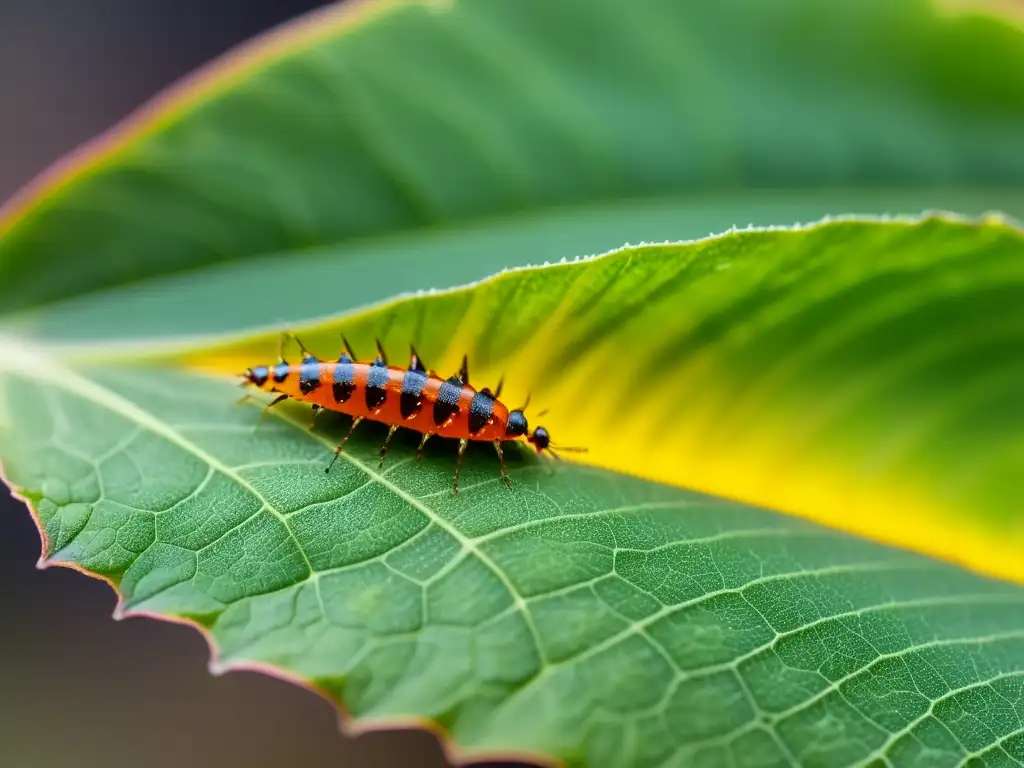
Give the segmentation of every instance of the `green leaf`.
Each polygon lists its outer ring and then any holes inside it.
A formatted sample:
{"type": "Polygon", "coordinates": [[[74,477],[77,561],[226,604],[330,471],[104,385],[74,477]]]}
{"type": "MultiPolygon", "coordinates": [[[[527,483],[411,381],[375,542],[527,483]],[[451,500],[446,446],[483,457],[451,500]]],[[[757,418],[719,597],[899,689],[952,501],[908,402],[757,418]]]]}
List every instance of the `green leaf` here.
{"type": "MultiPolygon", "coordinates": [[[[550,468],[528,451],[507,450],[514,489],[502,486],[490,446],[470,448],[457,498],[451,493],[452,443],[432,440],[422,465],[415,465],[416,434],[397,436],[381,470],[377,466],[383,426],[360,427],[332,474],[322,472],[348,423],[323,417],[310,433],[307,408],[284,404],[259,423],[259,408],[236,405],[239,390],[222,374],[275,358],[277,336],[267,332],[205,345],[53,348],[6,341],[0,353],[0,453],[8,479],[36,508],[49,562],[71,564],[113,581],[122,596],[122,611],[190,620],[212,635],[218,671],[255,665],[312,685],[345,707],[360,726],[427,721],[446,731],[460,757],[510,752],[589,766],[955,765],[1024,763],[1024,590],[928,558],[733,501],[575,463],[550,468]]],[[[1020,533],[1009,521],[1022,500],[1017,475],[1024,423],[1017,396],[1024,320],[1024,234],[1000,223],[926,219],[919,222],[835,222],[802,230],[742,232],[694,243],[628,249],[594,260],[510,272],[465,289],[396,300],[371,310],[295,330],[324,359],[337,352],[340,329],[365,356],[377,335],[395,360],[413,339],[427,363],[445,373],[468,351],[474,384],[492,383],[504,368],[508,403],[534,389],[530,414],[544,407],[555,440],[588,445],[587,460],[699,487],[718,483],[721,496],[760,493],[760,507],[803,497],[823,504],[800,511],[956,558],[989,555],[975,567],[1019,572],[1020,533]]]]}
{"type": "Polygon", "coordinates": [[[992,16],[941,14],[924,0],[722,0],[715,2],[580,0],[463,0],[442,8],[416,2],[348,4],[245,50],[44,178],[0,214],[0,456],[8,481],[34,507],[47,559],[111,580],[122,598],[118,611],[189,620],[213,637],[217,671],[252,665],[319,688],[364,724],[434,723],[462,756],[512,752],[588,766],[1024,764],[1024,591],[940,561],[1022,581],[1021,501],[1024,237],[998,220],[846,221],[797,230],[734,233],[684,245],[677,241],[748,224],[787,224],[843,213],[915,214],[927,208],[1024,214],[1024,31],[992,16]],[[549,468],[527,451],[507,450],[514,489],[503,488],[490,447],[468,451],[459,498],[450,493],[455,450],[436,439],[416,466],[414,434],[396,438],[383,469],[376,468],[383,428],[362,426],[333,473],[322,472],[347,424],[326,418],[310,433],[302,406],[281,406],[253,433],[259,410],[235,405],[238,390],[221,375],[274,358],[277,333],[252,329],[326,316],[296,331],[324,359],[336,352],[341,328],[364,353],[378,335],[396,359],[413,340],[431,365],[447,372],[469,351],[477,385],[506,376],[509,403],[532,397],[558,442],[587,445],[586,461],[549,468]],[[340,318],[335,313],[409,291],[464,283],[500,269],[659,240],[677,244],[625,249],[602,259],[509,273],[465,289],[398,300],[340,318]],[[872,542],[766,509],[782,510],[879,540],[872,542]],[[181,341],[181,335],[241,331],[221,341],[181,341]]]}
{"type": "Polygon", "coordinates": [[[331,478],[323,475],[328,441],[305,432],[298,416],[251,435],[254,412],[234,407],[232,387],[183,374],[97,371],[62,373],[56,386],[27,373],[8,382],[22,447],[7,466],[14,484],[33,489],[52,560],[79,565],[118,583],[125,612],[185,617],[207,627],[219,649],[216,670],[266,664],[300,677],[345,704],[365,725],[398,719],[432,719],[450,732],[462,753],[512,751],[595,766],[776,764],[843,765],[886,755],[892,765],[943,764],[973,755],[995,760],[1024,759],[1020,704],[1024,688],[1024,592],[938,564],[759,510],[582,468],[564,468],[551,478],[533,461],[512,458],[517,503],[509,504],[488,457],[472,451],[459,500],[450,495],[451,451],[436,451],[417,472],[400,471],[413,446],[398,450],[392,468],[376,471],[376,444],[360,439],[331,478]]]}
{"type": "Polygon", "coordinates": [[[941,14],[923,0],[705,0],[635,0],[624,14],[620,0],[462,0],[443,7],[411,3],[350,3],[247,49],[160,102],[29,191],[0,218],[0,300],[9,330],[51,338],[139,338],[245,329],[267,322],[294,322],[367,304],[403,291],[460,284],[506,267],[606,251],[628,242],[679,241],[738,226],[801,223],[836,213],[915,214],[934,207],[973,215],[992,208],[1024,215],[1024,31],[987,16],[941,14]],[[250,300],[225,303],[224,296],[240,293],[250,300]]]}

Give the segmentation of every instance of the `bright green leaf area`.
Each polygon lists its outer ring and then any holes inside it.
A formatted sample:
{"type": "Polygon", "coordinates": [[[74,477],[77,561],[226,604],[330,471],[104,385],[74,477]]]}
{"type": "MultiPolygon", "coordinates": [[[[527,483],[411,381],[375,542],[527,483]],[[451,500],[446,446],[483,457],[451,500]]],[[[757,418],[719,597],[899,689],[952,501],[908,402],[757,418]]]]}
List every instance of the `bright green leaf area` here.
{"type": "Polygon", "coordinates": [[[420,3],[365,4],[275,48],[239,71],[219,75],[112,141],[110,151],[28,208],[0,222],[0,302],[8,331],[48,338],[136,338],[248,328],[267,322],[293,322],[364,305],[407,290],[458,285],[506,267],[608,251],[630,242],[690,239],[748,224],[790,224],[841,213],[916,214],[929,207],[976,215],[990,208],[1024,216],[1024,32],[995,17],[941,15],[925,0],[708,0],[634,0],[626,12],[619,0],[459,0],[442,8],[420,3]],[[224,296],[241,292],[248,302],[227,302],[224,296]]]}
{"type": "Polygon", "coordinates": [[[587,468],[562,466],[553,476],[531,456],[509,451],[514,492],[502,487],[490,452],[470,450],[458,499],[451,494],[452,447],[435,444],[420,467],[413,464],[414,440],[402,439],[380,471],[376,451],[384,430],[367,429],[329,476],[324,474],[332,440],[305,430],[305,414],[287,411],[252,433],[257,410],[233,405],[237,389],[220,381],[164,372],[86,370],[64,374],[52,385],[25,373],[6,379],[10,423],[20,448],[6,457],[8,477],[37,504],[50,560],[75,563],[117,582],[126,610],[189,618],[207,627],[219,649],[218,669],[260,661],[304,678],[338,698],[361,719],[431,718],[448,730],[462,750],[508,750],[559,757],[576,766],[852,765],[883,757],[893,766],[947,766],[974,755],[995,766],[1024,763],[1024,592],[912,554],[905,554],[772,513],[587,468]]]}
{"type": "MultiPolygon", "coordinates": [[[[803,515],[823,523],[970,565],[987,573],[1024,581],[1021,458],[1024,453],[1024,332],[1024,233],[1000,222],[929,218],[903,222],[838,221],[798,230],[740,232],[687,244],[629,248],[592,260],[511,272],[460,290],[395,300],[367,311],[294,329],[321,360],[336,359],[342,330],[365,358],[380,338],[397,366],[405,363],[410,342],[443,377],[454,373],[467,353],[475,387],[492,386],[504,378],[504,399],[512,408],[533,393],[528,415],[550,429],[556,443],[588,447],[584,460],[598,466],[803,515]]],[[[231,375],[277,359],[278,328],[195,346],[144,346],[148,360],[231,375]]],[[[111,351],[98,346],[68,351],[86,364],[111,351]]]]}
{"type": "MultiPolygon", "coordinates": [[[[454,445],[436,438],[416,465],[417,434],[399,432],[382,468],[377,465],[385,427],[362,425],[330,475],[323,471],[349,422],[325,415],[311,433],[305,406],[281,405],[259,423],[259,407],[238,404],[235,382],[188,369],[186,363],[225,369],[274,360],[276,338],[267,334],[142,357],[100,349],[55,352],[6,342],[0,360],[0,453],[8,479],[37,509],[50,561],[74,564],[115,582],[127,611],[190,619],[211,632],[221,670],[259,663],[324,689],[364,724],[429,719],[444,728],[463,755],[511,751],[588,766],[955,766],[968,760],[995,766],[1024,764],[1024,590],[941,562],[756,507],[575,463],[549,466],[528,450],[506,449],[513,489],[502,486],[491,446],[471,445],[453,496],[454,445]]],[[[884,504],[915,497],[925,511],[956,489],[982,487],[1003,504],[950,518],[923,518],[920,531],[947,537],[917,543],[934,549],[971,541],[970,531],[1000,530],[1005,547],[1015,547],[1006,509],[1020,507],[1020,488],[1007,481],[1024,432],[1015,375],[1024,314],[1024,236],[1004,224],[931,219],[916,223],[839,222],[805,230],[739,233],[693,244],[630,249],[590,261],[511,272],[464,290],[412,298],[297,331],[321,358],[336,354],[341,328],[365,357],[376,335],[399,365],[411,339],[442,374],[468,351],[475,385],[492,384],[505,364],[510,403],[531,386],[557,441],[587,443],[592,461],[614,456],[619,467],[686,483],[703,472],[737,490],[756,482],[764,507],[816,486],[832,504],[810,510],[837,524],[889,522],[894,536],[910,512],[884,504]],[[915,486],[913,469],[930,465],[953,483],[915,486]],[[938,497],[900,495],[900,489],[939,491],[938,497]],[[864,487],[881,490],[877,507],[870,506],[864,487]],[[865,392],[851,370],[874,384],[865,392]]]]}

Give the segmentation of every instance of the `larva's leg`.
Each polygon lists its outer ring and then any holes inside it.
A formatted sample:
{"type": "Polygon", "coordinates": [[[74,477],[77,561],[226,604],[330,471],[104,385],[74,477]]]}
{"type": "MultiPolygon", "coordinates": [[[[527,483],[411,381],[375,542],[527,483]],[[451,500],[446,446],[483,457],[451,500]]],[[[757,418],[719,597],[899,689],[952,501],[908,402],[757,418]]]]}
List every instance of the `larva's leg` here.
{"type": "Polygon", "coordinates": [[[344,446],[352,435],[355,429],[363,419],[360,417],[355,417],[349,431],[343,439],[337,446],[332,460],[324,472],[328,474],[337,460],[344,446]]]}
{"type": "Polygon", "coordinates": [[[317,417],[322,410],[322,406],[313,403],[312,408],[312,416],[308,428],[311,432],[314,429],[317,417]]]}
{"type": "Polygon", "coordinates": [[[502,445],[500,440],[495,440],[493,443],[499,458],[500,472],[502,479],[507,487],[511,489],[511,484],[503,455],[502,445]]]}
{"type": "Polygon", "coordinates": [[[288,394],[280,394],[269,404],[262,411],[259,418],[253,428],[254,433],[257,430],[269,410],[276,405],[290,397],[288,394]]]}
{"type": "Polygon", "coordinates": [[[560,461],[560,458],[552,450],[548,449],[541,454],[545,460],[545,464],[549,471],[549,475],[555,475],[556,471],[555,467],[556,461],[560,461]]]}
{"type": "Polygon", "coordinates": [[[462,458],[469,441],[466,437],[459,440],[459,445],[454,479],[454,494],[458,496],[458,483],[462,458]]]}
{"type": "Polygon", "coordinates": [[[398,425],[391,425],[383,445],[380,450],[380,460],[378,465],[378,469],[382,468],[387,451],[391,440],[395,432],[399,429],[398,425]]]}
{"type": "Polygon", "coordinates": [[[421,461],[425,444],[430,437],[431,437],[431,433],[424,433],[417,450],[416,457],[416,461],[419,462],[421,461]]]}

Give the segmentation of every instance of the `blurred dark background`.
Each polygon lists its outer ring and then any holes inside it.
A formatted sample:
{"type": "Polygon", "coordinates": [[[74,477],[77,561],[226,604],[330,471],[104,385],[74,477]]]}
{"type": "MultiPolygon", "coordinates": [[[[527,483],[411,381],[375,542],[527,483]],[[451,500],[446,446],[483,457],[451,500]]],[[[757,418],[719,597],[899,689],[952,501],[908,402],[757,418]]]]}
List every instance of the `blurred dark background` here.
{"type": "MultiPolygon", "coordinates": [[[[192,629],[144,619],[113,622],[114,595],[106,585],[66,569],[36,570],[40,542],[27,510],[0,486],[0,768],[162,766],[352,766],[446,766],[435,737],[422,732],[377,732],[352,740],[339,735],[334,709],[309,692],[262,675],[238,672],[215,678],[207,673],[208,652],[205,642],[192,629]]],[[[251,36],[324,3],[307,0],[0,0],[0,202],[63,154],[112,125],[165,86],[251,36]]]]}

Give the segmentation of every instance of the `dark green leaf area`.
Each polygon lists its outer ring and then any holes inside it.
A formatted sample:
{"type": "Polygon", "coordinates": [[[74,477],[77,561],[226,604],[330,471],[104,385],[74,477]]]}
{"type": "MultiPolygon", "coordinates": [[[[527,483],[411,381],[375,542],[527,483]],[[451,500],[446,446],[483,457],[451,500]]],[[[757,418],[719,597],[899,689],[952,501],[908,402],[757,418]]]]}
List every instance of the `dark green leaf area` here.
{"type": "Polygon", "coordinates": [[[8,379],[3,409],[23,447],[7,461],[8,478],[37,502],[50,560],[76,564],[116,581],[125,610],[194,618],[208,628],[219,650],[219,669],[260,662],[311,682],[340,698],[359,719],[430,718],[446,727],[466,750],[524,749],[582,765],[723,766],[954,765],[973,756],[986,766],[1024,762],[1024,601],[1021,589],[766,511],[565,463],[552,470],[527,451],[508,451],[514,489],[502,486],[490,445],[469,450],[458,498],[451,493],[454,446],[437,438],[420,466],[415,466],[416,435],[398,437],[381,470],[376,465],[384,429],[372,425],[358,433],[330,475],[323,471],[347,420],[329,417],[312,433],[299,406],[268,415],[254,433],[259,408],[235,403],[238,390],[225,381],[152,371],[70,371],[52,381],[16,373],[8,379]]]}
{"type": "Polygon", "coordinates": [[[0,239],[0,309],[20,314],[17,327],[52,337],[163,336],[307,319],[417,289],[457,285],[509,266],[605,251],[630,242],[687,239],[750,223],[784,225],[839,214],[916,214],[929,207],[974,214],[994,208],[1019,216],[1024,210],[1024,47],[1020,30],[996,18],[953,16],[922,0],[704,0],[631,0],[626,14],[620,0],[475,0],[441,4],[399,3],[314,38],[299,36],[221,87],[202,87],[146,132],[123,134],[114,151],[26,211],[0,239]],[[249,303],[223,310],[224,293],[250,292],[249,303]],[[29,311],[60,300],[62,317],[29,311]]]}

